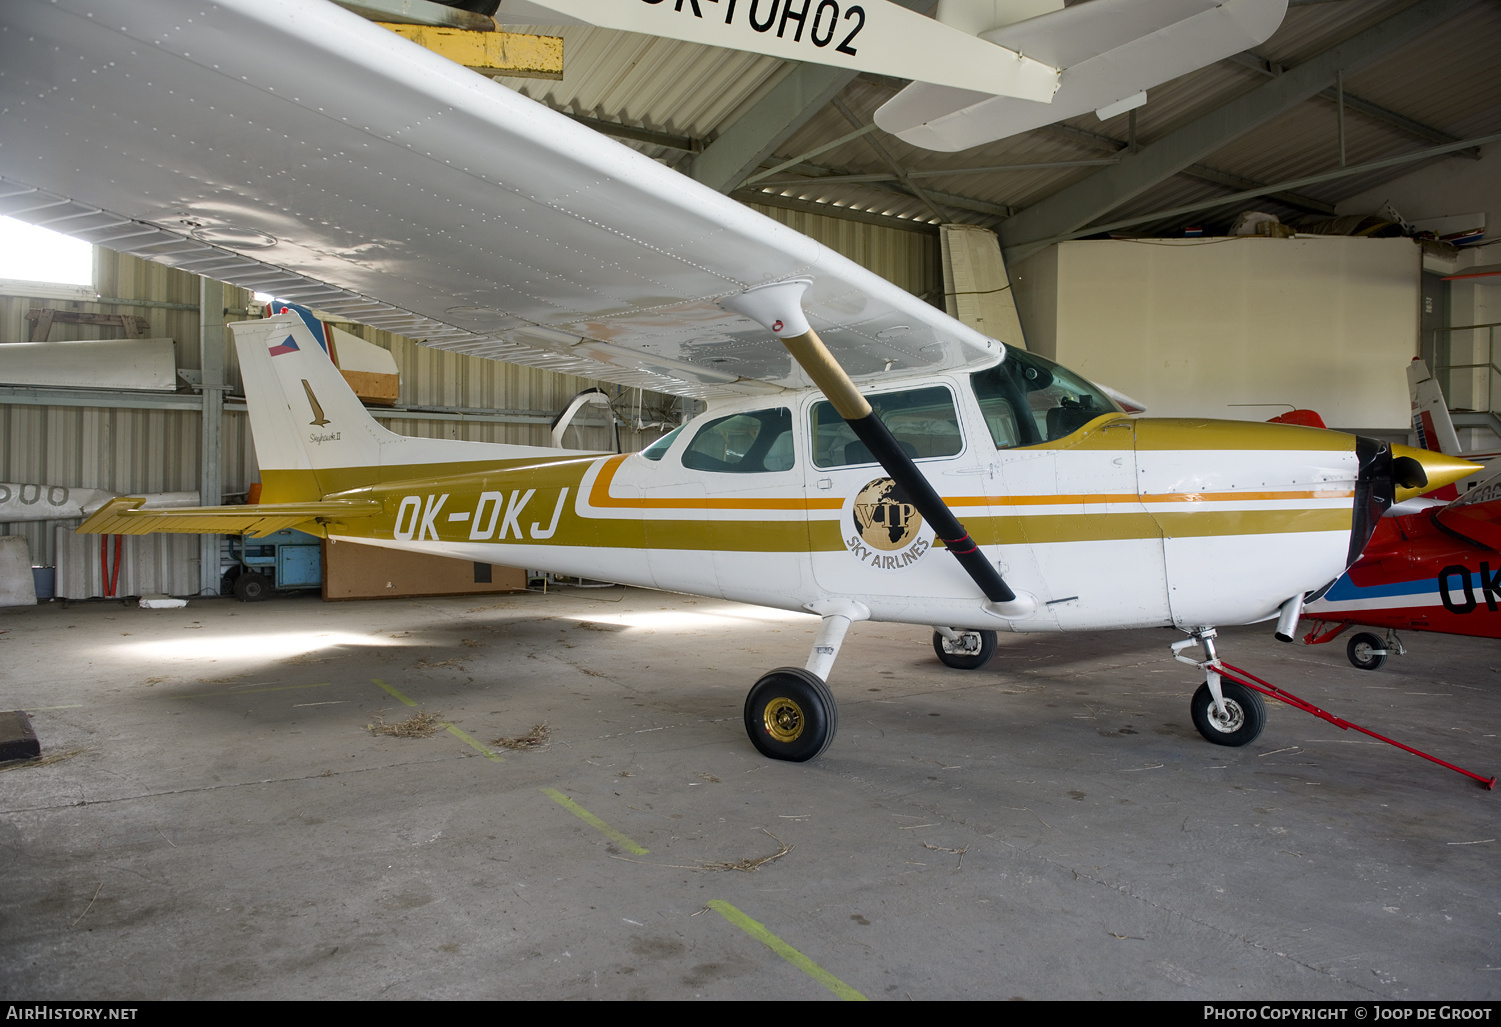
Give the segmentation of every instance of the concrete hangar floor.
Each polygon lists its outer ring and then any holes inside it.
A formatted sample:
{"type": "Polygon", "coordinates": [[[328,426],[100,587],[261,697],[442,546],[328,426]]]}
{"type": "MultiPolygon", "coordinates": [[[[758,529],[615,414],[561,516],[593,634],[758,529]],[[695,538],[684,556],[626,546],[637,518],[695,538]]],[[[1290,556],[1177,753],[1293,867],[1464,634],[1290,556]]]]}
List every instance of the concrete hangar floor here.
{"type": "MultiPolygon", "coordinates": [[[[1169,631],[1006,637],[993,664],[977,673],[942,668],[923,628],[857,624],[832,676],[841,732],[823,759],[799,766],[762,759],[742,733],[743,693],[764,670],[804,661],[817,620],[731,604],[618,588],[537,595],[324,604],[310,596],[250,605],[207,599],[170,612],[100,602],[0,611],[4,705],[30,710],[49,761],[0,772],[0,992],[7,998],[797,998],[1495,999],[1501,992],[1501,889],[1495,873],[1500,795],[1422,760],[1273,703],[1264,736],[1243,750],[1206,744],[1188,718],[1196,671],[1168,659],[1169,631]],[[409,702],[454,726],[423,738],[373,735],[365,725],[409,718],[409,702]],[[546,723],[541,747],[507,751],[491,741],[523,735],[546,723]]],[[[1224,656],[1330,710],[1488,775],[1501,769],[1501,705],[1493,641],[1412,634],[1409,653],[1375,674],[1351,668],[1340,646],[1282,646],[1265,626],[1222,632],[1224,656]]]]}

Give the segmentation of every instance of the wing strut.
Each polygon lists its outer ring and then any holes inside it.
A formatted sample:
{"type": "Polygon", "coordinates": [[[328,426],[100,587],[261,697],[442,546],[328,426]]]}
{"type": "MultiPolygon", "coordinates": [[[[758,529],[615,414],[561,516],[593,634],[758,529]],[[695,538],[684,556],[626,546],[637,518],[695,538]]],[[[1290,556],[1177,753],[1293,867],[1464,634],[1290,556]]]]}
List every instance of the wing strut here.
{"type": "Polygon", "coordinates": [[[812,281],[803,277],[756,287],[720,301],[721,306],[756,321],[776,335],[897,485],[904,489],[919,513],[933,526],[939,539],[986,596],[985,610],[1004,619],[1021,619],[1036,611],[1035,598],[1012,590],[871,407],[807,321],[801,306],[801,297],[812,281]]]}

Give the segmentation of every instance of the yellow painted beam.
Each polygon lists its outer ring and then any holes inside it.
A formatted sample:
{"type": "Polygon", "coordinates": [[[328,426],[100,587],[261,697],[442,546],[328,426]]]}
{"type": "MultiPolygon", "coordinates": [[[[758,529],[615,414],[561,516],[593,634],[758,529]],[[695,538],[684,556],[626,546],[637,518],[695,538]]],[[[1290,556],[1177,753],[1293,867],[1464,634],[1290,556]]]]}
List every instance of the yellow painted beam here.
{"type": "Polygon", "coordinates": [[[558,80],[563,77],[563,38],[498,31],[484,32],[438,27],[380,22],[384,27],[457,63],[483,74],[558,80]]]}

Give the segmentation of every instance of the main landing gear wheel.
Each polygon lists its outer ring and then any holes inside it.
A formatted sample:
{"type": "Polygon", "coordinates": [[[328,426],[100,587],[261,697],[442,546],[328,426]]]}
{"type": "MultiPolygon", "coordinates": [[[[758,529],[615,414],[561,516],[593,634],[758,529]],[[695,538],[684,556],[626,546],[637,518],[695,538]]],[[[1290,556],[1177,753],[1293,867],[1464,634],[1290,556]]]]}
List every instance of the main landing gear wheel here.
{"type": "Polygon", "coordinates": [[[935,630],[933,636],[933,645],[936,655],[943,664],[953,669],[972,670],[985,666],[995,655],[998,645],[997,633],[992,630],[959,631],[957,640],[951,641],[935,630]]]}
{"type": "Polygon", "coordinates": [[[271,581],[266,575],[256,572],[246,572],[239,575],[233,582],[232,591],[237,598],[244,602],[252,602],[261,601],[269,598],[272,590],[271,581]]]}
{"type": "Polygon", "coordinates": [[[1374,671],[1380,669],[1385,663],[1387,659],[1386,651],[1388,647],[1379,637],[1369,633],[1362,632],[1350,637],[1347,646],[1347,655],[1352,665],[1361,670],[1374,671]]]}
{"type": "Polygon", "coordinates": [[[803,763],[819,756],[829,747],[837,728],[837,707],[832,693],[820,677],[802,668],[785,667],[771,671],[760,679],[749,692],[744,706],[744,723],[751,741],[762,754],[773,759],[803,763]]]}
{"type": "Polygon", "coordinates": [[[1192,698],[1191,708],[1194,725],[1204,738],[1215,744],[1236,747],[1248,744],[1260,735],[1265,725],[1265,708],[1260,694],[1237,683],[1222,678],[1221,687],[1224,701],[1225,717],[1217,714],[1207,682],[1198,687],[1192,698]]]}

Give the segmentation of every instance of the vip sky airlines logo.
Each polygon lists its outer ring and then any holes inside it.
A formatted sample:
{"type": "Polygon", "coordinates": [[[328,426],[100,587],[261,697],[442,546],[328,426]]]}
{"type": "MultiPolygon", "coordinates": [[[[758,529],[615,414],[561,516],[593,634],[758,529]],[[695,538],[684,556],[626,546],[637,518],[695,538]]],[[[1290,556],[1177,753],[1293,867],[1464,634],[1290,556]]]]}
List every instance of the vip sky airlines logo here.
{"type": "Polygon", "coordinates": [[[889,476],[870,481],[846,504],[842,516],[846,548],[866,566],[883,570],[898,570],[916,563],[932,545],[932,534],[905,492],[889,476]]]}

